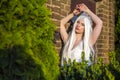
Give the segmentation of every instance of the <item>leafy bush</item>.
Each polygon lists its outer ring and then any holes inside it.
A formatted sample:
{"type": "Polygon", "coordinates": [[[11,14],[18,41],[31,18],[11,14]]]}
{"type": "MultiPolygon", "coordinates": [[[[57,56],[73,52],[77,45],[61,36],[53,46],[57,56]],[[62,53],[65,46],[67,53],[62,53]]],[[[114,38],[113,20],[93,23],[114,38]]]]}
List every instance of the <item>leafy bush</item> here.
{"type": "Polygon", "coordinates": [[[0,0],[0,80],[55,80],[59,74],[59,65],[58,67],[59,58],[58,54],[56,51],[52,41],[54,36],[53,36],[55,28],[56,28],[54,24],[51,22],[50,17],[51,14],[50,13],[47,9],[44,4],[47,1],[45,0],[0,0]]]}
{"type": "Polygon", "coordinates": [[[103,65],[102,60],[100,57],[97,63],[95,64],[93,64],[89,66],[87,65],[87,61],[86,61],[82,58],[83,61],[80,63],[74,62],[76,61],[72,62],[71,63],[70,59],[68,63],[65,62],[64,65],[64,67],[61,67],[61,75],[59,79],[60,80],[119,80],[120,78],[120,70],[119,66],[120,67],[119,63],[115,60],[115,52],[111,52],[109,53],[110,59],[110,63],[108,64],[104,64],[103,65]]]}

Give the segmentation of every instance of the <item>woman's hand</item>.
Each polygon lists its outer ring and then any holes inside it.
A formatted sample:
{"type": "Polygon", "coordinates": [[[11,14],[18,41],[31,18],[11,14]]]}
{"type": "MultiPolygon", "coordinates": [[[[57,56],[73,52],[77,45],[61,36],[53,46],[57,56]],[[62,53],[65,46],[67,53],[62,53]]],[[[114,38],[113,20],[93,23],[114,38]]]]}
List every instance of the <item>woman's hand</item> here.
{"type": "Polygon", "coordinates": [[[85,11],[83,12],[89,13],[90,11],[90,10],[86,5],[82,3],[83,4],[78,4],[78,9],[81,11],[85,11]]]}
{"type": "Polygon", "coordinates": [[[73,11],[74,16],[75,15],[79,15],[80,13],[79,5],[76,5],[76,7],[73,11]]]}
{"type": "Polygon", "coordinates": [[[90,41],[91,45],[94,45],[96,42],[101,32],[102,27],[103,23],[101,19],[90,10],[86,5],[82,3],[83,4],[78,4],[78,6],[79,10],[87,13],[91,18],[94,23],[95,23],[94,28],[92,32],[90,37],[90,41]]]}

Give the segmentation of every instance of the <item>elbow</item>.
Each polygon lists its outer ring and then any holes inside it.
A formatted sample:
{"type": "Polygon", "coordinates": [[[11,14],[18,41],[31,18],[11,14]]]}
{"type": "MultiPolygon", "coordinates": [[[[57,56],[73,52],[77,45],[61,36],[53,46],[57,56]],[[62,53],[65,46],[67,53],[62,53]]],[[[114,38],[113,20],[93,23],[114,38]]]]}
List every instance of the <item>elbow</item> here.
{"type": "Polygon", "coordinates": [[[64,26],[65,27],[64,21],[62,19],[60,22],[60,28],[61,30],[64,26]]]}
{"type": "Polygon", "coordinates": [[[103,23],[103,21],[101,19],[100,22],[101,26],[103,23]]]}
{"type": "Polygon", "coordinates": [[[103,21],[101,19],[101,28],[103,25],[103,21]]]}
{"type": "Polygon", "coordinates": [[[100,20],[96,23],[96,27],[99,27],[101,29],[103,27],[103,23],[102,20],[100,20]]]}
{"type": "Polygon", "coordinates": [[[102,27],[103,25],[103,21],[101,19],[98,24],[102,27]]]}

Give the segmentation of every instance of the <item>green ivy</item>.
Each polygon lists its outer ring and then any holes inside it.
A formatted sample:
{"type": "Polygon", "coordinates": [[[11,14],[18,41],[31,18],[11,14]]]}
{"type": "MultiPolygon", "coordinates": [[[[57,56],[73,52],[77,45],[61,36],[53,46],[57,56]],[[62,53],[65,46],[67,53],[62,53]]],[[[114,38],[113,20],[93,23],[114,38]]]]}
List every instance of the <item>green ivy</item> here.
{"type": "Polygon", "coordinates": [[[0,0],[0,80],[55,80],[58,78],[59,72],[59,65],[58,67],[59,61],[59,56],[57,52],[53,43],[54,33],[56,27],[52,22],[50,17],[51,15],[50,11],[48,10],[44,4],[46,3],[46,0],[0,0]]]}
{"type": "Polygon", "coordinates": [[[110,63],[108,64],[103,64],[102,58],[99,58],[97,63],[93,64],[89,66],[87,65],[87,61],[86,61],[82,59],[83,61],[80,63],[74,62],[76,61],[72,62],[69,60],[68,64],[67,62],[64,62],[64,66],[62,67],[61,68],[61,77],[60,75],[59,80],[119,80],[120,78],[120,68],[119,68],[120,66],[116,59],[115,58],[115,52],[110,52],[109,55],[110,59],[110,63]]]}

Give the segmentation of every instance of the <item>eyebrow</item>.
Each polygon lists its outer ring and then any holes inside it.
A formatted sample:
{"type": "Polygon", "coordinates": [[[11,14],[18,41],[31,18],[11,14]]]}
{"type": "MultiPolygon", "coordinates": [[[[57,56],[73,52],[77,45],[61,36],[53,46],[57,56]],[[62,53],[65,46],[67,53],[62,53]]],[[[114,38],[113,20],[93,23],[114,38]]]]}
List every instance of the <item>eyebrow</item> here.
{"type": "Polygon", "coordinates": [[[85,25],[85,24],[78,20],[77,23],[80,22],[84,27],[85,25]]]}

